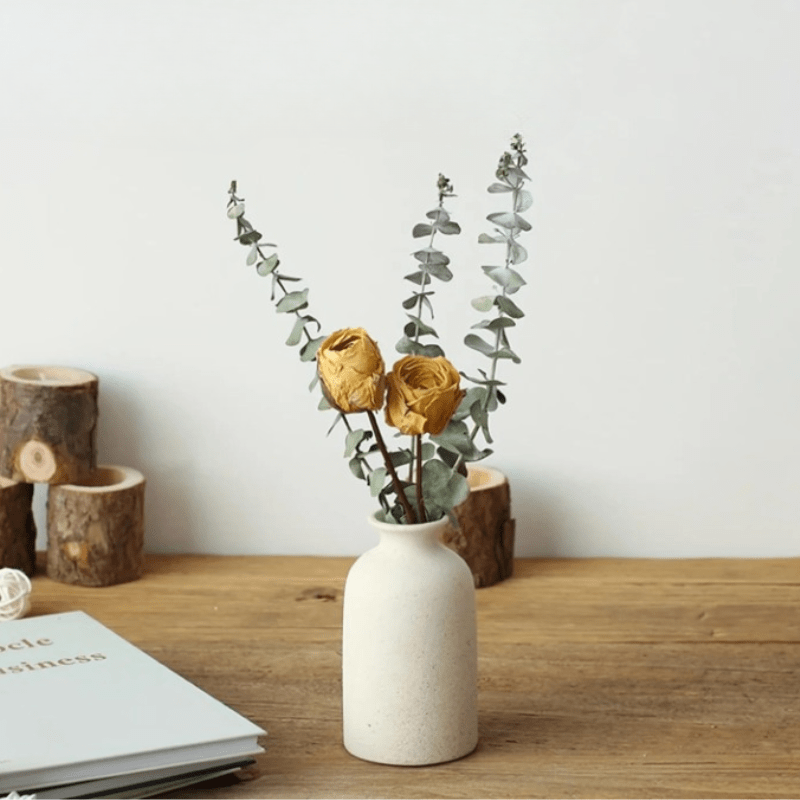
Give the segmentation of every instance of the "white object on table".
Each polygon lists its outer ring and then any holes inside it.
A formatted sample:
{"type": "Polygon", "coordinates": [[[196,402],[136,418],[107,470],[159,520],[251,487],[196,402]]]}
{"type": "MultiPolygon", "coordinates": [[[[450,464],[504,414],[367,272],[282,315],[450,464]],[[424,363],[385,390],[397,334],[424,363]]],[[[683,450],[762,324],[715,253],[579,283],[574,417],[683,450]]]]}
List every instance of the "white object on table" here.
{"type": "Polygon", "coordinates": [[[30,598],[32,590],[32,585],[27,575],[20,570],[9,568],[1,568],[0,573],[0,622],[14,620],[22,617],[30,610],[30,598]]]}

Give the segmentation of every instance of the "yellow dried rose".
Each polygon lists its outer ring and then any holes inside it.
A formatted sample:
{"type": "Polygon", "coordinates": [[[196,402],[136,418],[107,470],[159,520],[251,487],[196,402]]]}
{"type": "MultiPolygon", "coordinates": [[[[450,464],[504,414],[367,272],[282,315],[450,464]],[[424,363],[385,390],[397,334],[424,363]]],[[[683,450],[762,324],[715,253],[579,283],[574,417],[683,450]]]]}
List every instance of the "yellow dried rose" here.
{"type": "Polygon", "coordinates": [[[385,366],[377,345],[362,328],[349,328],[334,332],[320,345],[316,356],[318,372],[325,397],[333,407],[345,413],[379,410],[383,405],[386,385],[385,366]]]}
{"type": "Polygon", "coordinates": [[[386,422],[406,434],[415,435],[425,433],[436,436],[441,433],[458,407],[465,393],[459,388],[460,377],[458,372],[446,358],[409,355],[399,360],[387,376],[387,389],[386,422]]]}

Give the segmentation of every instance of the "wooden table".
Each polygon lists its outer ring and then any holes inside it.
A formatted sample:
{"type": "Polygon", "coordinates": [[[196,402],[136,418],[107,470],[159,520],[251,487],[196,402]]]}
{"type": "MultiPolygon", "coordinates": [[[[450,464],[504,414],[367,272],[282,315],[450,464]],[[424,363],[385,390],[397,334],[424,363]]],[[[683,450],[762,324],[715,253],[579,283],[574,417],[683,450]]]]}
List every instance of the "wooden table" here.
{"type": "Polygon", "coordinates": [[[196,798],[393,797],[800,797],[800,560],[517,560],[513,579],[478,591],[480,744],[473,755],[451,764],[420,768],[386,767],[363,762],[348,755],[341,745],[340,640],[342,586],[351,558],[150,556],[145,577],[135,583],[102,589],[72,587],[35,577],[33,614],[83,609],[178,672],[267,729],[266,751],[242,781],[228,778],[170,795],[196,798]]]}

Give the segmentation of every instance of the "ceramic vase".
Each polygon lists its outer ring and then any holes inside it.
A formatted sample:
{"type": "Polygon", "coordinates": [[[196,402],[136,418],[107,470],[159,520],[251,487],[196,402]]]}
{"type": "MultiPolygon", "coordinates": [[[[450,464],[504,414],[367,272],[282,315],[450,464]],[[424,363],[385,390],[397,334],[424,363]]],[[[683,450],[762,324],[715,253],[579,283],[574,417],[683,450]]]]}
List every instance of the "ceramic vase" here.
{"type": "Polygon", "coordinates": [[[378,545],[361,556],[352,566],[345,584],[343,607],[343,744],[351,754],[367,761],[397,765],[423,765],[450,761],[469,754],[477,746],[477,647],[474,581],[466,561],[439,541],[447,520],[413,525],[384,524],[373,516],[368,519],[380,535],[378,545]]]}

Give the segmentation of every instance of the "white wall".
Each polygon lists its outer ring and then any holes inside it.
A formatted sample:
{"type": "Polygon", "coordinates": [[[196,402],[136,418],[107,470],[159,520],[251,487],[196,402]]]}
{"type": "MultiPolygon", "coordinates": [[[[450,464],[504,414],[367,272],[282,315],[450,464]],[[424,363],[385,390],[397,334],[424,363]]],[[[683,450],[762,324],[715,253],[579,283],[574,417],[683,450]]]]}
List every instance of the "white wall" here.
{"type": "Polygon", "coordinates": [[[435,299],[449,357],[470,372],[481,359],[458,344],[475,317],[467,301],[488,287],[479,269],[488,252],[474,242],[498,200],[484,192],[509,137],[519,130],[529,141],[535,200],[526,286],[517,296],[528,316],[513,334],[524,364],[504,366],[510,404],[493,418],[498,447],[491,462],[511,475],[520,555],[768,556],[800,553],[800,373],[800,233],[799,3],[512,0],[281,2],[246,0],[3,0],[0,4],[0,362],[83,366],[101,377],[100,460],[137,467],[148,476],[148,547],[153,551],[355,554],[373,542],[364,520],[373,503],[341,458],[342,440],[306,389],[312,369],[283,344],[290,321],[272,311],[267,283],[246,266],[225,211],[227,184],[236,177],[254,223],[280,245],[285,269],[306,279],[312,307],[328,331],[353,324],[368,327],[390,363],[402,323],[414,225],[433,204],[438,171],[452,178],[459,196],[448,206],[467,232],[446,245],[458,275],[435,299]]]}

